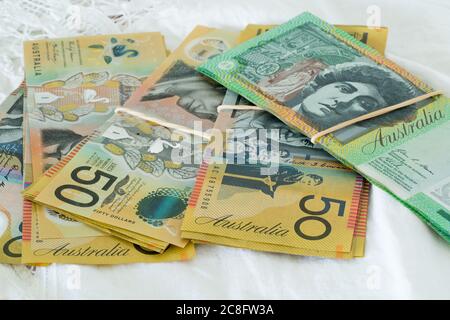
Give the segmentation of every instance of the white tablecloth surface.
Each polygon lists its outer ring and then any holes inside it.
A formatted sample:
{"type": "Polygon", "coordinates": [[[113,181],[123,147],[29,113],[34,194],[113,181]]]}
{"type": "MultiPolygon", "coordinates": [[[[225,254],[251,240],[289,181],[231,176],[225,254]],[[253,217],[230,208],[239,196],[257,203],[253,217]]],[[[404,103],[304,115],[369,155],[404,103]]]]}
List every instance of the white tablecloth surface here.
{"type": "MultiPolygon", "coordinates": [[[[365,258],[348,261],[273,254],[216,246],[198,246],[197,256],[193,261],[177,263],[120,265],[116,266],[87,266],[59,265],[30,269],[23,266],[0,265],[0,298],[51,299],[103,299],[114,298],[137,299],[145,298],[158,299],[277,299],[300,299],[323,298],[349,299],[416,298],[450,298],[450,247],[408,210],[380,189],[373,188],[370,201],[366,254],[365,258]]],[[[437,89],[443,89],[450,95],[450,0],[356,1],[303,1],[237,0],[217,1],[205,0],[120,2],[114,1],[61,1],[53,1],[58,7],[37,7],[30,6],[34,1],[0,1],[0,96],[1,100],[20,83],[23,76],[21,41],[33,36],[29,31],[38,29],[41,34],[53,37],[71,35],[82,32],[86,34],[140,31],[160,31],[165,34],[168,45],[172,50],[197,24],[239,30],[249,23],[281,23],[304,11],[309,11],[331,23],[364,25],[372,20],[369,13],[379,9],[381,25],[389,27],[387,56],[417,75],[437,89]],[[61,23],[62,12],[79,12],[78,30],[71,24],[65,28],[61,23]],[[115,25],[105,16],[118,13],[124,15],[124,25],[115,25]]]]}

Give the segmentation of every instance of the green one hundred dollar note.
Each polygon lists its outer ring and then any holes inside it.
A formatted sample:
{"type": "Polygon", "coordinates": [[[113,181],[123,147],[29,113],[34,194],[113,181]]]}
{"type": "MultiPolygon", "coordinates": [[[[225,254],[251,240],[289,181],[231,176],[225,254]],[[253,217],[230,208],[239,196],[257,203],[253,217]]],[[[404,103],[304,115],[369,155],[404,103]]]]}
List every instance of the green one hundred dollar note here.
{"type": "MultiPolygon", "coordinates": [[[[272,113],[288,125],[310,137],[318,132],[345,121],[382,108],[399,103],[432,91],[430,87],[368,46],[358,41],[343,31],[330,25],[309,13],[303,13],[297,17],[210,60],[197,69],[257,105],[272,113]]],[[[450,131],[449,111],[450,105],[448,98],[442,97],[430,99],[403,109],[349,126],[319,139],[324,149],[340,161],[361,173],[373,183],[390,193],[411,209],[446,240],[450,242],[450,160],[448,139],[443,139],[450,131]]]]}
{"type": "Polygon", "coordinates": [[[16,264],[21,262],[22,216],[22,197],[21,192],[23,188],[23,131],[22,127],[23,121],[23,88],[19,88],[10,94],[0,106],[0,263],[12,263],[16,264]]]}
{"type": "MultiPolygon", "coordinates": [[[[239,110],[224,112],[220,112],[220,118],[216,121],[215,125],[219,130],[234,129],[248,130],[263,129],[278,129],[279,133],[276,139],[278,143],[278,157],[281,162],[291,162],[294,160],[305,159],[335,160],[329,153],[325,152],[320,144],[313,144],[308,137],[295,130],[290,129],[287,125],[268,112],[263,112],[256,110],[252,107],[247,110],[241,108],[239,110]]],[[[341,25],[337,26],[350,34],[373,47],[383,54],[386,46],[387,32],[387,28],[370,28],[362,26],[341,25]]],[[[257,36],[277,26],[274,25],[257,25],[251,24],[241,31],[238,42],[241,43],[257,36]]],[[[252,105],[249,101],[233,92],[228,90],[224,99],[224,105],[252,105]]],[[[239,139],[239,137],[230,137],[234,139],[239,139]]]]}

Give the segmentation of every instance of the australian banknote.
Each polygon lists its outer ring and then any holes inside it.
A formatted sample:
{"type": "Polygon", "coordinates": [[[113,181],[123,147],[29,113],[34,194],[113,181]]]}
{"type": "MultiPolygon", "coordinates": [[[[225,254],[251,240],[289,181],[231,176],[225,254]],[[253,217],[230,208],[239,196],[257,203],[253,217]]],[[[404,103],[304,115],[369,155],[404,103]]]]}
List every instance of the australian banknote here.
{"type": "MultiPolygon", "coordinates": [[[[30,138],[33,143],[33,169],[35,178],[41,176],[43,172],[64,157],[77,143],[112,116],[115,107],[121,106],[131,93],[140,85],[142,80],[158,66],[165,57],[166,53],[163,37],[158,33],[139,33],[141,34],[94,36],[30,42],[25,45],[27,77],[30,95],[33,99],[29,105],[31,134],[30,138]],[[77,54],[67,52],[67,48],[76,48],[77,54]]],[[[114,247],[118,240],[59,213],[35,204],[26,207],[34,210],[27,215],[27,238],[24,259],[29,262],[76,262],[76,255],[54,254],[62,244],[68,249],[81,251],[88,248],[94,252],[114,247]],[[38,254],[34,252],[43,249],[47,250],[46,254],[38,254]]],[[[128,254],[132,259],[123,258],[109,259],[100,255],[90,254],[83,257],[83,263],[121,263],[121,261],[152,261],[162,259],[139,254],[128,254]]],[[[27,182],[32,181],[31,174],[27,182]]]]}
{"type": "MultiPolygon", "coordinates": [[[[112,116],[115,107],[121,106],[133,91],[140,85],[142,80],[162,62],[166,54],[166,50],[163,37],[158,33],[141,33],[137,34],[88,36],[59,39],[43,40],[24,42],[26,81],[28,94],[27,105],[29,124],[33,174],[36,180],[43,172],[56,163],[86,136],[112,116]]],[[[35,213],[39,221],[40,235],[42,239],[51,239],[64,237],[97,236],[104,235],[95,230],[52,211],[36,206],[35,213]]]]}
{"type": "MultiPolygon", "coordinates": [[[[267,139],[270,135],[270,130],[278,130],[276,141],[278,150],[278,154],[274,154],[279,162],[290,162],[293,160],[307,159],[305,160],[316,159],[327,160],[331,161],[335,160],[330,154],[323,150],[321,144],[313,144],[308,137],[295,130],[291,129],[280,120],[268,112],[259,111],[252,107],[250,107],[246,110],[243,106],[252,106],[251,102],[241,96],[228,89],[223,102],[227,106],[240,105],[239,109],[228,108],[221,112],[215,124],[215,128],[224,133],[229,129],[231,134],[228,138],[233,142],[231,151],[237,157],[242,156],[242,152],[235,152],[238,150],[247,150],[248,157],[250,148],[254,149],[255,130],[263,129],[267,129],[266,135],[266,144],[270,143],[270,139],[267,139]],[[246,136],[246,140],[240,139],[239,135],[247,133],[253,133],[253,137],[246,136]]],[[[378,51],[383,54],[386,46],[387,34],[387,28],[371,28],[363,26],[338,25],[338,27],[348,32],[353,36],[374,48],[378,51]]],[[[275,25],[265,25],[249,24],[239,35],[238,42],[241,43],[251,39],[277,26],[275,25]]],[[[258,158],[267,157],[267,148],[262,152],[258,152],[258,158]]]]}
{"type": "MultiPolygon", "coordinates": [[[[33,173],[36,180],[43,172],[56,163],[78,143],[112,115],[115,107],[121,106],[133,91],[140,85],[142,80],[164,60],[166,52],[163,36],[158,33],[141,33],[137,34],[90,36],[24,42],[26,81],[28,93],[27,108],[29,123],[33,173]]],[[[37,207],[37,214],[39,222],[41,238],[96,236],[101,234],[94,230],[51,211],[37,207]]]]}
{"type": "MultiPolygon", "coordinates": [[[[221,107],[215,125],[214,139],[209,145],[212,164],[200,170],[199,175],[182,228],[184,237],[207,242],[258,250],[315,256],[346,258],[364,255],[369,185],[362,177],[352,172],[319,147],[313,145],[307,137],[292,130],[271,114],[254,106],[246,106],[246,100],[229,91],[224,100],[227,107],[221,107]],[[308,167],[325,168],[329,183],[338,183],[343,188],[354,186],[354,180],[337,181],[336,175],[353,175],[359,180],[363,180],[362,187],[353,188],[353,197],[361,199],[358,204],[354,199],[352,205],[357,212],[356,217],[350,219],[355,223],[350,249],[345,252],[338,250],[328,250],[321,248],[320,242],[311,242],[311,246],[317,245],[317,248],[305,248],[298,244],[288,245],[269,241],[266,233],[256,234],[255,238],[249,238],[247,232],[236,232],[229,235],[220,228],[211,228],[208,223],[202,224],[198,216],[221,219],[217,212],[226,212],[226,206],[235,216],[230,217],[230,229],[235,230],[234,226],[248,224],[241,221],[236,222],[236,217],[240,217],[242,206],[233,196],[227,201],[220,201],[221,197],[212,190],[226,190],[228,185],[234,186],[236,192],[245,192],[246,183],[253,185],[255,192],[259,189],[274,197],[276,191],[272,193],[269,188],[275,188],[278,183],[291,190],[290,195],[295,194],[312,185],[320,185],[317,174],[302,172],[308,167]],[[297,180],[284,177],[290,172],[301,172],[297,180]],[[224,167],[231,173],[216,174],[218,169],[224,167]],[[227,184],[228,176],[235,177],[234,183],[227,184]],[[215,203],[205,211],[205,203],[215,203]],[[254,172],[245,178],[244,173],[250,172],[254,172]],[[264,166],[267,173],[262,172],[264,166]],[[198,201],[204,206],[197,205],[198,201]],[[218,136],[222,132],[222,139],[218,136]]],[[[274,225],[283,224],[280,212],[281,208],[280,204],[272,198],[271,205],[265,202],[264,209],[250,204],[246,210],[257,216],[264,211],[265,221],[274,225]]],[[[320,196],[323,189],[313,187],[314,196],[320,196]]],[[[261,193],[247,194],[252,200],[261,193]]],[[[289,210],[285,210],[285,218],[290,220],[289,210]]],[[[217,226],[221,223],[213,221],[210,225],[217,226]]],[[[305,208],[300,207],[298,211],[305,212],[305,208]]],[[[286,203],[287,199],[282,199],[280,203],[286,203]]],[[[283,225],[290,225],[289,221],[283,225]]]]}
{"type": "MultiPolygon", "coordinates": [[[[323,130],[355,117],[423,95],[434,90],[396,64],[382,56],[379,52],[360,42],[343,31],[328,24],[309,13],[304,13],[288,22],[211,59],[197,69],[259,106],[271,112],[287,124],[310,137],[323,130]]],[[[337,159],[366,176],[370,181],[391,193],[417,214],[445,239],[450,242],[449,170],[448,145],[440,137],[447,135],[449,130],[448,116],[450,104],[447,98],[441,97],[426,100],[403,109],[352,125],[322,137],[319,141],[325,149],[337,159]]]]}
{"type": "MultiPolygon", "coordinates": [[[[217,114],[217,107],[223,103],[226,89],[219,84],[210,81],[210,79],[196,72],[195,68],[210,58],[220,54],[234,47],[242,39],[254,36],[263,29],[268,29],[272,26],[260,25],[251,25],[240,33],[199,26],[192,31],[183,42],[168,58],[143,84],[131,97],[127,102],[125,107],[141,112],[160,120],[173,124],[177,124],[180,128],[198,134],[199,132],[208,137],[207,131],[213,127],[217,114]]],[[[343,26],[355,34],[359,34],[371,44],[376,45],[379,50],[384,50],[387,29],[382,29],[378,32],[368,28],[356,26],[343,26]]]]}
{"type": "MultiPolygon", "coordinates": [[[[197,28],[188,38],[182,46],[164,63],[166,64],[172,62],[181,67],[166,75],[165,79],[176,77],[179,81],[182,77],[189,77],[189,69],[191,73],[197,74],[193,67],[189,67],[190,64],[197,63],[197,65],[209,55],[217,54],[217,50],[221,48],[222,42],[226,44],[226,49],[230,46],[228,43],[229,33],[224,32],[225,35],[223,41],[217,37],[217,31],[209,28],[197,28]],[[187,56],[183,56],[185,47],[189,47],[187,56]],[[214,41],[218,42],[217,46],[215,46],[214,41]]],[[[209,80],[205,80],[205,85],[198,89],[195,84],[192,88],[197,93],[203,94],[206,90],[206,98],[208,98],[208,88],[203,88],[204,86],[208,87],[209,80]]],[[[124,158],[131,162],[130,154],[132,151],[125,152],[124,158]]],[[[182,90],[187,89],[180,84],[176,87],[182,90]]],[[[150,170],[153,168],[144,168],[144,170],[150,170]]],[[[154,173],[159,175],[159,169],[154,173]]],[[[158,161],[152,163],[160,165],[158,161]]],[[[112,152],[121,152],[116,149],[112,152]]],[[[160,67],[155,74],[158,74],[160,67]]],[[[193,177],[189,178],[193,181],[193,177]]],[[[164,169],[164,164],[162,166],[164,169]]],[[[222,90],[224,92],[223,87],[222,90]]]]}
{"type": "Polygon", "coordinates": [[[135,242],[132,238],[158,246],[157,241],[183,247],[188,243],[180,237],[180,227],[184,212],[198,169],[193,158],[195,152],[202,153],[203,143],[201,138],[196,139],[187,134],[131,115],[119,113],[108,121],[94,136],[79,145],[62,161],[45,173],[25,194],[35,202],[70,215],[83,222],[90,222],[101,226],[114,232],[126,234],[128,240],[135,242]]]}
{"type": "MultiPolygon", "coordinates": [[[[241,106],[252,105],[248,100],[228,89],[224,101],[224,105],[240,105],[239,110],[234,110],[230,108],[226,111],[220,113],[220,118],[215,122],[215,127],[221,131],[232,129],[230,138],[233,143],[233,153],[239,156],[236,149],[241,149],[249,150],[254,144],[255,134],[254,130],[267,129],[266,136],[270,136],[270,130],[278,130],[276,141],[278,150],[277,160],[283,162],[302,159],[310,160],[311,158],[331,161],[336,160],[324,150],[320,144],[313,144],[308,137],[295,130],[291,129],[280,120],[269,113],[256,110],[252,107],[247,110],[241,106]],[[246,143],[238,136],[249,132],[253,134],[253,139],[246,139],[246,143]]],[[[387,34],[387,28],[372,28],[361,26],[338,25],[338,27],[348,32],[353,36],[374,48],[378,51],[383,54],[386,46],[387,34]]],[[[263,25],[249,24],[239,35],[238,42],[241,43],[251,39],[277,26],[275,25],[263,25]]],[[[258,152],[260,158],[266,156],[268,150],[264,149],[265,152],[258,152]]],[[[270,143],[270,138],[265,141],[270,143]]]]}
{"type": "MultiPolygon", "coordinates": [[[[380,53],[384,55],[387,43],[388,29],[387,27],[373,27],[353,25],[336,25],[334,26],[342,30],[343,30],[353,37],[365,44],[375,49],[380,53]]],[[[244,42],[276,27],[277,25],[254,24],[250,24],[243,30],[242,30],[239,36],[238,41],[240,43],[244,42]]]]}
{"type": "Polygon", "coordinates": [[[316,256],[346,258],[364,255],[365,221],[367,210],[367,189],[362,178],[350,170],[343,167],[339,170],[326,167],[326,163],[315,161],[304,161],[302,165],[292,164],[281,164],[277,173],[273,175],[262,173],[260,165],[241,165],[222,163],[206,163],[201,167],[194,190],[190,199],[182,227],[184,237],[209,242],[258,250],[316,256]]]}
{"type": "MultiPolygon", "coordinates": [[[[194,256],[195,252],[194,246],[190,243],[183,248],[172,246],[168,248],[162,253],[158,253],[143,246],[109,235],[103,233],[95,236],[78,236],[64,237],[63,232],[60,237],[50,238],[43,238],[40,234],[40,227],[38,216],[33,213],[32,208],[37,205],[28,200],[24,200],[23,211],[23,231],[22,254],[22,262],[35,264],[50,263],[104,264],[120,264],[142,262],[162,262],[182,260],[189,260],[194,256]]],[[[27,139],[29,139],[29,131],[25,130],[24,138],[25,143],[24,160],[25,174],[24,172],[25,188],[32,184],[31,149],[27,139]]],[[[70,219],[67,215],[62,215],[65,220],[70,219]]],[[[54,222],[54,227],[57,228],[59,224],[54,222]]],[[[75,220],[70,220],[74,223],[80,223],[75,220]]],[[[27,122],[25,120],[25,129],[27,122]]]]}
{"type": "Polygon", "coordinates": [[[143,84],[131,97],[126,103],[125,107],[162,121],[175,125],[181,130],[196,134],[206,135],[207,130],[213,128],[217,113],[217,107],[222,104],[226,89],[196,71],[195,68],[208,59],[222,53],[236,45],[238,33],[201,26],[197,26],[160,66],[156,71],[145,80],[143,84]]]}
{"type": "Polygon", "coordinates": [[[0,106],[0,263],[21,263],[22,223],[22,197],[21,193],[23,186],[23,130],[22,126],[23,122],[23,98],[24,92],[22,86],[7,97],[0,106]]]}

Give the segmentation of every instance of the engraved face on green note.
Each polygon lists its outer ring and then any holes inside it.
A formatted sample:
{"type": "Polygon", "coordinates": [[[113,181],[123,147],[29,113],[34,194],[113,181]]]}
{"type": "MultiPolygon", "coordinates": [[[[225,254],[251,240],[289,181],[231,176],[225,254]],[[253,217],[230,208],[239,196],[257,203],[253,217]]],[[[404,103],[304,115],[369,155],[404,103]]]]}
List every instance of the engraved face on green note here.
{"type": "MultiPolygon", "coordinates": [[[[237,57],[238,62],[247,64],[243,69],[242,75],[256,84],[266,93],[282,104],[292,108],[306,121],[320,131],[345,121],[409,99],[420,94],[419,90],[392,71],[375,63],[316,27],[310,23],[294,29],[290,32],[261,45],[250,49],[237,57]]],[[[374,120],[370,120],[340,131],[342,139],[349,140],[380,124],[392,124],[399,120],[413,118],[415,109],[413,108],[397,111],[374,120]]]]}
{"type": "Polygon", "coordinates": [[[360,115],[376,110],[381,105],[385,105],[386,102],[378,90],[376,86],[368,83],[345,81],[338,81],[333,83],[327,84],[320,88],[314,93],[304,99],[302,103],[295,108],[295,109],[320,123],[324,126],[328,126],[339,123],[345,114],[360,115]]]}
{"type": "MultiPolygon", "coordinates": [[[[388,69],[372,63],[350,62],[326,68],[321,72],[309,83],[305,86],[302,92],[293,99],[286,101],[286,105],[291,107],[299,114],[313,123],[316,128],[323,130],[345,121],[409,99],[419,94],[419,91],[410,84],[388,69]]],[[[362,122],[357,126],[369,129],[382,124],[393,124],[397,121],[414,117],[415,107],[397,111],[373,120],[362,122]]]]}
{"type": "MultiPolygon", "coordinates": [[[[318,131],[328,128],[345,121],[415,97],[423,93],[412,84],[390,69],[377,63],[325,31],[314,22],[304,22],[289,30],[276,34],[275,29],[253,40],[227,52],[220,57],[214,58],[198,69],[211,75],[209,68],[218,70],[212,73],[227,82],[237,79],[244,88],[255,86],[266,98],[295,111],[303,121],[318,131]]],[[[412,106],[349,127],[336,132],[335,137],[342,142],[348,142],[380,125],[391,126],[401,121],[410,121],[414,119],[418,106],[412,106]]],[[[232,88],[250,100],[251,96],[245,94],[245,89],[232,88]]]]}

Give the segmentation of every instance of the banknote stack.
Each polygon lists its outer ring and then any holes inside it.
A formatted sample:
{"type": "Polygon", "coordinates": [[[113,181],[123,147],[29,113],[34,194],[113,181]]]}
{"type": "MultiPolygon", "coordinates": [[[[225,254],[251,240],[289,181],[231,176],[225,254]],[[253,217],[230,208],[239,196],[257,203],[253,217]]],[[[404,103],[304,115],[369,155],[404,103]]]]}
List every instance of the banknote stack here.
{"type": "Polygon", "coordinates": [[[169,56],[162,35],[156,32],[25,41],[25,82],[0,105],[0,263],[46,264],[51,263],[112,264],[190,260],[195,254],[194,244],[209,245],[214,244],[280,253],[331,258],[364,257],[370,181],[392,194],[427,223],[446,240],[450,242],[450,185],[448,148],[433,148],[434,143],[446,144],[439,137],[449,133],[448,99],[434,97],[320,136],[316,134],[353,118],[432,92],[431,88],[383,57],[388,29],[357,26],[331,26],[307,12],[282,25],[250,25],[239,33],[198,25],[169,56]]]}

